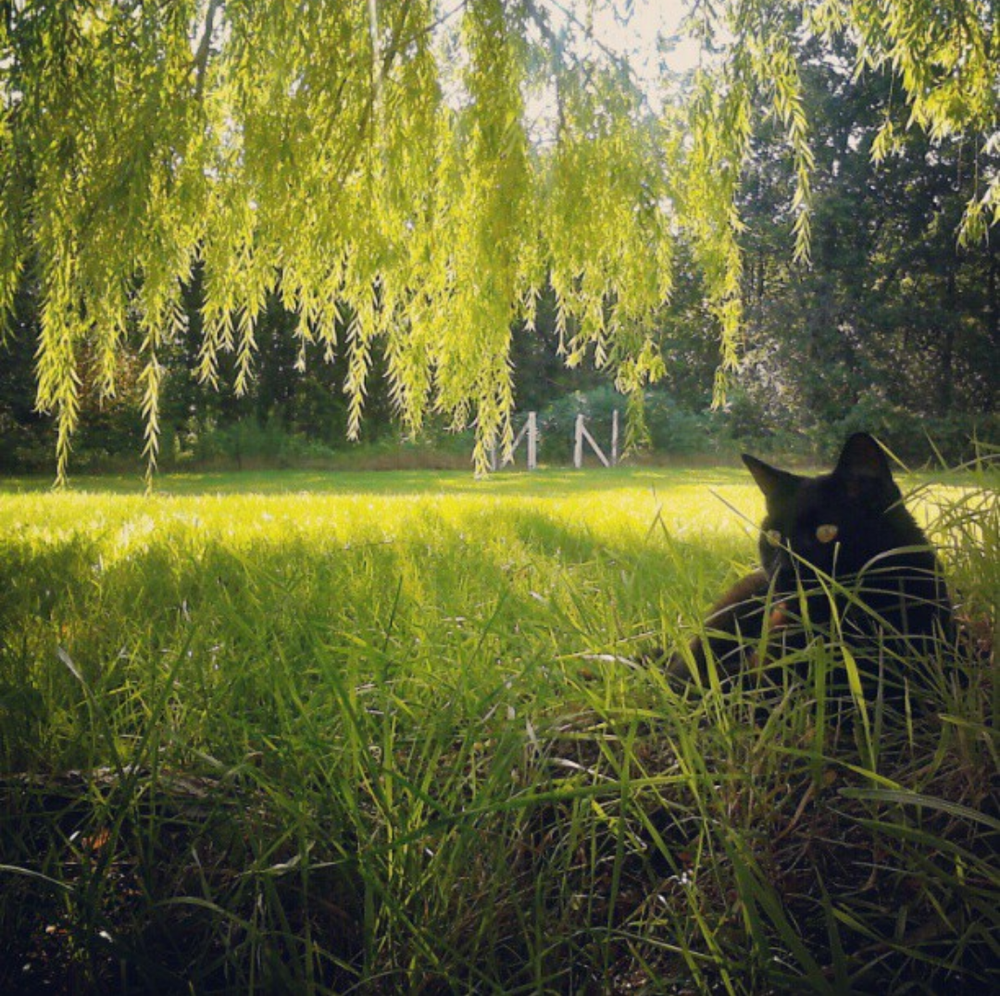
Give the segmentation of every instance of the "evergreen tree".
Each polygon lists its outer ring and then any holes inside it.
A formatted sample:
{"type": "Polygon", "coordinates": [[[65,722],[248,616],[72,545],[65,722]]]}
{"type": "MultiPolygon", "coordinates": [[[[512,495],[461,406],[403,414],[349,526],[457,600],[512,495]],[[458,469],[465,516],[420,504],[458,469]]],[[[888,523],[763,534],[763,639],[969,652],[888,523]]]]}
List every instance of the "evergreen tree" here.
{"type": "MultiPolygon", "coordinates": [[[[236,392],[248,387],[269,295],[276,293],[297,318],[292,336],[345,356],[349,432],[357,434],[376,356],[382,351],[391,398],[408,427],[418,429],[430,408],[459,425],[475,421],[480,464],[494,440],[510,442],[512,324],[533,319],[538,292],[549,282],[557,298],[558,331],[571,361],[587,351],[635,396],[665,370],[654,319],[671,294],[678,235],[690,247],[720,339],[722,372],[736,369],[742,313],[740,182],[761,115],[771,118],[792,163],[788,208],[796,260],[810,258],[814,155],[798,38],[850,36],[852,69],[891,72],[908,121],[937,141],[962,139],[975,157],[995,153],[1000,45],[994,4],[915,5],[908,0],[727,0],[693,5],[692,32],[725,52],[696,73],[686,103],[655,119],[627,70],[588,34],[587,20],[541,0],[359,0],[302,4],[279,0],[38,0],[0,5],[0,308],[10,310],[28,260],[37,263],[39,290],[38,404],[55,413],[60,478],[81,413],[81,364],[90,364],[100,394],[113,395],[136,330],[148,458],[157,455],[165,351],[188,332],[183,292],[196,266],[204,267],[197,374],[214,385],[226,353],[234,355],[236,392]],[[551,141],[534,141],[529,95],[549,94],[556,104],[551,141]]],[[[957,222],[965,246],[1000,218],[1000,176],[980,170],[957,222]]],[[[898,116],[887,115],[870,147],[878,159],[901,137],[898,116]]],[[[944,323],[938,357],[953,372],[962,330],[944,323]]],[[[945,277],[945,294],[962,295],[958,272],[945,277]]],[[[944,375],[938,401],[954,398],[955,384],[944,375]]]]}

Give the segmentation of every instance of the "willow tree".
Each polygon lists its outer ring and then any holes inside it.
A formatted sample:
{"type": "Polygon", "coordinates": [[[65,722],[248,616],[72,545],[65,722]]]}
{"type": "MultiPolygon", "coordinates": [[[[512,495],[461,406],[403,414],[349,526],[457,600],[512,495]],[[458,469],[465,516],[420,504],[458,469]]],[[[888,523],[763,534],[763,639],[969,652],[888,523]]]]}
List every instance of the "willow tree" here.
{"type": "MultiPolygon", "coordinates": [[[[684,237],[702,268],[719,326],[722,371],[735,364],[740,322],[739,181],[759,113],[779,120],[795,165],[795,253],[808,263],[811,153],[792,34],[845,34],[855,43],[857,72],[891,71],[914,128],[968,137],[970,153],[997,144],[1000,47],[995,4],[955,0],[933,5],[911,0],[698,0],[687,23],[707,54],[682,93],[654,110],[622,60],[589,29],[595,4],[506,0],[9,0],[0,6],[0,306],[7,308],[27,270],[39,284],[42,302],[37,367],[37,404],[56,415],[59,476],[63,479],[79,408],[81,358],[96,366],[100,391],[113,393],[126,335],[140,331],[148,461],[156,463],[161,350],[186,324],[180,293],[198,264],[205,286],[199,375],[213,383],[221,351],[236,353],[238,391],[253,374],[255,323],[272,291],[298,316],[297,338],[347,355],[352,430],[362,415],[373,349],[382,349],[399,416],[415,431],[431,409],[477,427],[477,461],[495,441],[509,442],[513,391],[509,358],[511,322],[531,320],[537,294],[548,280],[556,293],[566,358],[573,363],[589,352],[633,395],[662,369],[652,317],[671,292],[671,244],[684,237]]],[[[967,211],[961,238],[981,237],[1000,216],[1000,180],[986,175],[967,211]]],[[[888,120],[876,153],[890,155],[894,138],[888,120]]]]}

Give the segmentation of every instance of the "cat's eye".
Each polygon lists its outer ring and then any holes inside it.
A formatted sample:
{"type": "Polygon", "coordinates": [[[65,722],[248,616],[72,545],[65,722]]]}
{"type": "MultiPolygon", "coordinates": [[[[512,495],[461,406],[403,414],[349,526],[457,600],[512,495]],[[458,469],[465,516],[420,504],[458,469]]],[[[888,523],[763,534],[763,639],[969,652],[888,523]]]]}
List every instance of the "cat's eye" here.
{"type": "Polygon", "coordinates": [[[838,536],[838,527],[834,524],[822,524],[816,530],[816,537],[820,543],[827,544],[833,541],[838,536]]]}
{"type": "Polygon", "coordinates": [[[782,541],[782,536],[779,530],[775,529],[766,531],[765,536],[768,542],[772,546],[779,546],[782,541]]]}

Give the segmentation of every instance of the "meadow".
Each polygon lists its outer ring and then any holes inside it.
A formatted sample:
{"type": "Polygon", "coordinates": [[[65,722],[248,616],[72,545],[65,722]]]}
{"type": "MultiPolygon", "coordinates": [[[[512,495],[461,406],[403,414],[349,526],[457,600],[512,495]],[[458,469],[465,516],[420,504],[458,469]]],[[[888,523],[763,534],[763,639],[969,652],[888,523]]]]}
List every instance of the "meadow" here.
{"type": "MultiPolygon", "coordinates": [[[[991,992],[1000,984],[1000,887],[995,720],[1000,531],[995,472],[908,479],[912,505],[942,549],[968,632],[956,666],[964,679],[932,681],[935,707],[836,704],[816,685],[677,688],[666,680],[658,655],[687,641],[714,595],[753,564],[762,499],[742,469],[632,469],[503,473],[481,481],[464,472],[165,474],[149,496],[135,478],[81,480],[60,494],[33,480],[0,485],[0,941],[0,992],[558,993],[991,992]]],[[[815,648],[818,674],[837,667],[837,647],[815,648]]]]}

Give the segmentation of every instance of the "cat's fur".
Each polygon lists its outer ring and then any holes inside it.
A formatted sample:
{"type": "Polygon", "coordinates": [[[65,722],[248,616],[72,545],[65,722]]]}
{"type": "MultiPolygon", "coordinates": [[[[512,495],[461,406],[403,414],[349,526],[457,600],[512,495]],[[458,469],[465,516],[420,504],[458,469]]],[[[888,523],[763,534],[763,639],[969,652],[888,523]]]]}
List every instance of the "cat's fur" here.
{"type": "Polygon", "coordinates": [[[761,527],[760,546],[761,568],[743,578],[713,606],[706,620],[707,643],[696,637],[686,653],[676,653],[668,666],[674,675],[688,675],[692,665],[704,676],[709,652],[724,674],[755,654],[765,636],[768,659],[804,646],[818,635],[843,641],[871,674],[891,662],[897,672],[899,663],[930,654],[953,639],[952,611],[937,558],[925,535],[905,507],[883,451],[870,435],[858,432],[848,440],[832,473],[808,478],[780,470],[744,453],[743,459],[765,497],[767,513],[761,527]]]}

